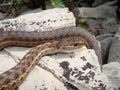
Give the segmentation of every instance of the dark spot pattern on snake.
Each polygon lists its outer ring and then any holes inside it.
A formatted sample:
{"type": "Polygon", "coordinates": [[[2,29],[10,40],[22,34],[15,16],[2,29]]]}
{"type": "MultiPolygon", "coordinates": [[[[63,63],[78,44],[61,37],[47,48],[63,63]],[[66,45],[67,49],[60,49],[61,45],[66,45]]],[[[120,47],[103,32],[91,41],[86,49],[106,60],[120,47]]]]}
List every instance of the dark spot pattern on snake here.
{"type": "Polygon", "coordinates": [[[10,79],[9,78],[5,78],[5,79],[4,83],[8,84],[10,81],[10,79]]]}
{"type": "Polygon", "coordinates": [[[24,66],[21,71],[23,72],[21,73],[25,73],[26,69],[24,66]]]}
{"type": "Polygon", "coordinates": [[[14,75],[14,77],[16,80],[19,76],[18,72],[17,71],[14,75]]]}

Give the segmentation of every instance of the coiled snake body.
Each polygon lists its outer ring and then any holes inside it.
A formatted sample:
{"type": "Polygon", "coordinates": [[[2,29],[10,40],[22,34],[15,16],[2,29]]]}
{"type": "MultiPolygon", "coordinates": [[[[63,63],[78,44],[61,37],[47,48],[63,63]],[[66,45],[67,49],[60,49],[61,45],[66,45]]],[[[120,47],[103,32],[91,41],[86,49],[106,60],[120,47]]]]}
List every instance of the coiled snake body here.
{"type": "Polygon", "coordinates": [[[66,28],[62,28],[57,30],[51,31],[39,32],[33,32],[15,31],[5,31],[1,29],[0,32],[0,49],[2,49],[8,46],[14,45],[23,46],[33,46],[40,45],[36,47],[35,47],[26,54],[18,64],[9,70],[1,74],[0,75],[0,90],[13,90],[22,82],[33,67],[37,62],[43,55],[59,51],[71,50],[75,48],[78,48],[84,45],[88,47],[86,48],[91,48],[95,50],[95,52],[98,57],[98,59],[101,66],[102,64],[101,54],[100,52],[97,41],[91,34],[84,30],[76,28],[77,27],[68,27],[66,28]]]}

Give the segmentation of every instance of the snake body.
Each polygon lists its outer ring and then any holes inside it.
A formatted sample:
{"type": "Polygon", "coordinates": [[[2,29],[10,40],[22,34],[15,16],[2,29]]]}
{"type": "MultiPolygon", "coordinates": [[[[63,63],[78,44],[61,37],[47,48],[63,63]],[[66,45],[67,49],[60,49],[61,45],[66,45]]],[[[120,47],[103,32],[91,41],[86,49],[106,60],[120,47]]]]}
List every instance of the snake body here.
{"type": "Polygon", "coordinates": [[[17,65],[5,72],[1,74],[0,75],[0,90],[13,90],[24,80],[27,75],[37,62],[43,55],[59,51],[62,51],[71,50],[75,48],[78,48],[84,45],[88,47],[86,48],[91,48],[95,50],[95,52],[98,57],[98,59],[101,66],[102,64],[101,53],[98,46],[97,40],[88,32],[82,29],[79,29],[75,27],[66,27],[68,28],[63,28],[56,30],[52,31],[38,32],[32,32],[16,31],[10,30],[12,31],[5,31],[2,29],[0,29],[0,49],[2,49],[8,46],[14,45],[21,46],[38,46],[36,47],[35,47],[28,52],[17,65]]]}

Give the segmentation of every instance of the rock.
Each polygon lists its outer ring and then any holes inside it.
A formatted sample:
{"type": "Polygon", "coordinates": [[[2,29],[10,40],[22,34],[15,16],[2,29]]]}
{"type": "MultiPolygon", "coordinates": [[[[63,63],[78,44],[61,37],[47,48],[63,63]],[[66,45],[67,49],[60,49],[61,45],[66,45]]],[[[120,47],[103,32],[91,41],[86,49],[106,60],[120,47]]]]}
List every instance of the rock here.
{"type": "Polygon", "coordinates": [[[114,18],[107,18],[103,20],[97,19],[98,20],[91,19],[86,22],[89,28],[87,30],[94,34],[96,36],[102,34],[112,33],[116,33],[118,30],[119,25],[118,24],[116,19],[114,18]]]}
{"type": "Polygon", "coordinates": [[[36,31],[40,32],[38,31],[50,30],[54,30],[58,28],[66,27],[71,26],[75,26],[75,19],[72,12],[69,11],[68,8],[53,8],[55,9],[50,9],[46,10],[36,13],[32,13],[23,15],[13,19],[9,19],[1,21],[0,24],[0,28],[3,28],[5,30],[19,30],[26,31],[24,30],[29,31],[36,31]]]}
{"type": "MultiPolygon", "coordinates": [[[[110,82],[111,80],[113,85],[116,85],[117,88],[119,88],[120,86],[120,63],[115,61],[113,62],[111,62],[107,64],[103,65],[103,72],[106,76],[107,74],[107,76],[110,80],[110,82]]],[[[118,90],[119,89],[117,89],[117,90],[118,90]]]]}
{"type": "Polygon", "coordinates": [[[34,68],[29,74],[24,82],[19,88],[18,90],[68,90],[64,84],[65,83],[63,83],[57,79],[55,78],[57,77],[53,77],[55,76],[46,70],[42,68],[37,65],[34,67],[34,68]]]}
{"type": "MultiPolygon", "coordinates": [[[[116,87],[110,83],[112,82],[106,77],[106,75],[101,72],[99,63],[95,54],[94,50],[90,49],[85,48],[87,47],[82,47],[82,48],[69,51],[70,52],[59,53],[43,56],[36,66],[32,69],[30,73],[22,84],[20,85],[18,90],[23,90],[23,89],[27,90],[36,88],[37,90],[46,88],[49,90],[58,88],[56,89],[69,90],[80,90],[78,89],[85,90],[92,90],[92,88],[96,88],[94,89],[97,90],[99,87],[100,89],[101,90],[103,89],[108,90],[114,90],[112,89],[116,87]],[[65,81],[70,84],[71,84],[70,87],[67,83],[68,86],[65,85],[67,84],[63,82],[65,81]],[[77,89],[73,89],[73,87],[75,88],[77,89]],[[72,84],[72,88],[71,86],[72,84]]],[[[4,54],[0,54],[0,58],[3,59],[0,64],[0,71],[3,71],[1,73],[7,70],[17,64],[18,63],[15,63],[13,59],[3,50],[4,51],[0,52],[4,54]],[[8,61],[12,63],[5,63],[5,61],[8,62],[8,61]]],[[[6,49],[12,54],[20,59],[32,48],[16,47],[7,47],[6,49]]]]}
{"type": "Polygon", "coordinates": [[[87,27],[90,27],[87,29],[91,31],[90,32],[94,33],[94,35],[97,35],[105,33],[116,33],[114,32],[118,31],[117,19],[115,18],[117,18],[116,11],[117,8],[112,6],[106,5],[108,4],[104,4],[93,8],[85,8],[87,7],[75,8],[73,11],[73,12],[76,18],[79,19],[79,18],[88,19],[86,22],[87,23],[87,27]]]}
{"type": "Polygon", "coordinates": [[[67,56],[67,54],[65,55],[65,54],[57,54],[57,55],[52,56],[51,60],[49,56],[49,60],[47,58],[42,61],[41,64],[43,65],[43,67],[45,67],[47,69],[48,68],[54,73],[56,74],[56,75],[59,79],[62,79],[74,85],[78,88],[78,90],[80,89],[80,90],[87,90],[83,88],[83,89],[81,88],[81,86],[89,87],[91,90],[97,90],[100,89],[100,90],[110,90],[110,88],[112,88],[112,86],[110,85],[110,81],[109,80],[107,80],[107,77],[103,73],[101,73],[101,71],[100,71],[100,66],[98,65],[98,61],[96,62],[96,59],[93,54],[93,55],[92,50],[85,50],[84,46],[83,48],[80,49],[80,52],[79,49],[76,49],[75,52],[73,50],[69,52],[72,52],[74,54],[74,57],[71,57],[71,55],[68,54],[69,57],[71,58],[68,58],[66,57],[67,56]],[[57,60],[57,63],[54,63],[54,61],[56,61],[57,60]],[[59,78],[60,77],[64,76],[64,78],[59,78]],[[105,84],[104,83],[106,83],[107,85],[105,86],[105,84]],[[66,57],[66,58],[63,58],[63,57],[66,57]],[[62,59],[60,57],[62,57],[62,59]],[[60,74],[62,72],[62,74],[60,74]]]}
{"type": "Polygon", "coordinates": [[[101,46],[102,56],[103,64],[106,64],[108,59],[108,55],[109,49],[111,45],[113,36],[115,35],[112,34],[102,34],[104,35],[100,35],[95,38],[100,42],[101,46]]]}
{"type": "Polygon", "coordinates": [[[101,26],[103,30],[102,29],[103,33],[114,33],[118,31],[119,24],[118,26],[117,21],[115,18],[107,18],[105,21],[104,19],[101,26]]]}
{"type": "Polygon", "coordinates": [[[73,11],[73,12],[75,16],[75,17],[79,18],[77,17],[82,18],[90,18],[101,19],[112,18],[116,18],[116,7],[111,6],[104,4],[97,7],[93,8],[80,7],[82,8],[75,8],[73,11]]]}
{"type": "Polygon", "coordinates": [[[120,29],[115,35],[112,41],[112,45],[111,46],[109,52],[108,62],[120,62],[120,29]]]}
{"type": "Polygon", "coordinates": [[[86,29],[93,35],[97,36],[103,33],[102,30],[101,25],[100,27],[101,21],[101,20],[90,19],[86,22],[87,24],[88,25],[86,29]]]}

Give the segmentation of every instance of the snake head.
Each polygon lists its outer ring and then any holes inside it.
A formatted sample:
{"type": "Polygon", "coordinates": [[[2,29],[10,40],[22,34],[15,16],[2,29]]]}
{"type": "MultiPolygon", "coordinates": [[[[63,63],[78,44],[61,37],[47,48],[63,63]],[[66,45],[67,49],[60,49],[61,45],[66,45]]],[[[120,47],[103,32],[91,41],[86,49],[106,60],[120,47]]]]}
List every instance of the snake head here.
{"type": "Polygon", "coordinates": [[[84,44],[85,46],[84,40],[82,39],[78,36],[70,36],[70,37],[59,39],[61,40],[58,40],[56,44],[58,44],[55,46],[59,49],[64,49],[62,50],[66,49],[69,50],[82,47],[84,44]]]}

